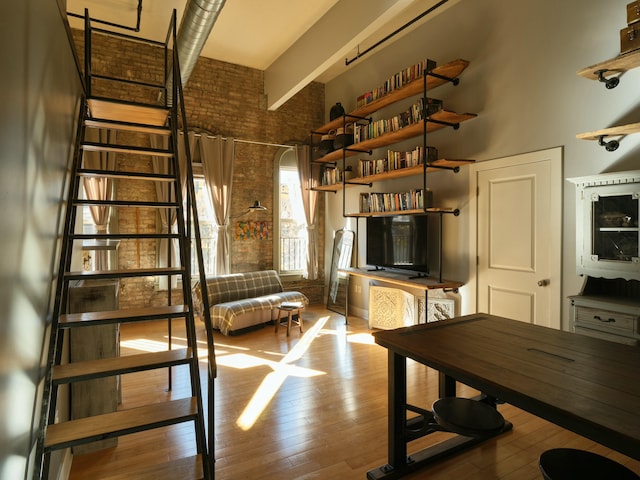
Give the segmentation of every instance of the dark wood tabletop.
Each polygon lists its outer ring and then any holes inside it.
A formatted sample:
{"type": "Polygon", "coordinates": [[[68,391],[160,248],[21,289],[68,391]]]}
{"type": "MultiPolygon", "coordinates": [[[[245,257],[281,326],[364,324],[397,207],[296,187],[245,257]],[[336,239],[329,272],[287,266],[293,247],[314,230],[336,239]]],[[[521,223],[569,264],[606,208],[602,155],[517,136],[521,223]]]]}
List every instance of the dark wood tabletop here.
{"type": "Polygon", "coordinates": [[[640,348],[634,347],[485,314],[474,314],[443,321],[374,333],[375,341],[395,354],[412,359],[435,369],[445,375],[640,461],[640,348]]]}

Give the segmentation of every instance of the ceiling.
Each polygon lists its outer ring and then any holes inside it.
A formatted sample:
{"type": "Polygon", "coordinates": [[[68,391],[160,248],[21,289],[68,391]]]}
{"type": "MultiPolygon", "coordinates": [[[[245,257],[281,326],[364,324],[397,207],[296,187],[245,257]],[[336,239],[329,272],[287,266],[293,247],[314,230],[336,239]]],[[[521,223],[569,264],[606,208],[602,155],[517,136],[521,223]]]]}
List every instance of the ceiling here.
{"type": "MultiPolygon", "coordinates": [[[[444,3],[432,13],[423,17],[385,43],[389,43],[461,0],[303,0],[226,0],[200,55],[214,59],[263,70],[265,74],[265,91],[270,109],[275,109],[313,80],[326,83],[347,70],[345,59],[350,59],[439,3],[444,3]]],[[[207,0],[143,0],[139,32],[107,26],[103,27],[143,38],[164,41],[173,9],[180,20],[188,1],[203,2],[207,0]]],[[[132,27],[136,27],[138,0],[67,0],[67,12],[83,14],[85,7],[92,18],[132,27]]],[[[70,16],[71,27],[82,28],[82,20],[70,16]]]]}

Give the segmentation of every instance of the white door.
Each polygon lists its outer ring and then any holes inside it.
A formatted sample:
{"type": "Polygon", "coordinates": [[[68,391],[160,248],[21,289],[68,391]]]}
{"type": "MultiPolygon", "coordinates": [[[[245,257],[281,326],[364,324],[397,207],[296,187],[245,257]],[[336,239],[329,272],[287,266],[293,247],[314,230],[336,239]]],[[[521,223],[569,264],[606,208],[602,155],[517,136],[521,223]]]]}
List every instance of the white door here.
{"type": "Polygon", "coordinates": [[[544,326],[561,328],[561,232],[562,150],[558,148],[479,163],[474,168],[477,197],[477,311],[483,312],[544,326]]]}

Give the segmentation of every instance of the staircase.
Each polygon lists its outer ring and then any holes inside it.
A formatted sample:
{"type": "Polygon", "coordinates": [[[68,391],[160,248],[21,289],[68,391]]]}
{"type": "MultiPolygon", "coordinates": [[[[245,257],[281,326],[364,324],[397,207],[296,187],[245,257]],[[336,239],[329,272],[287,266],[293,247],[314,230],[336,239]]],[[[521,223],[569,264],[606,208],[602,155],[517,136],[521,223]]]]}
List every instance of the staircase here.
{"type": "MultiPolygon", "coordinates": [[[[215,376],[215,362],[206,295],[202,295],[209,350],[208,376],[209,400],[209,431],[205,431],[205,416],[199,369],[194,312],[191,288],[191,257],[196,256],[200,278],[205,279],[188,144],[184,150],[188,154],[183,168],[177,154],[179,141],[187,142],[187,135],[178,136],[178,124],[186,125],[176,47],[176,19],[175,10],[165,44],[144,40],[148,44],[164,49],[166,83],[158,85],[92,74],[91,41],[94,34],[132,37],[93,28],[85,10],[85,99],[79,121],[76,153],[70,173],[68,202],[60,255],[59,270],[48,354],[47,384],[43,402],[36,468],[33,478],[49,478],[51,455],[55,451],[187,422],[193,426],[193,434],[185,439],[193,444],[195,455],[166,463],[164,458],[151,465],[136,465],[135,471],[116,472],[108,479],[214,479],[213,456],[213,380],[215,376]],[[178,366],[190,375],[190,396],[127,409],[121,406],[111,412],[58,422],[60,386],[157,369],[167,369],[167,389],[171,389],[171,368],[178,366]],[[166,322],[168,327],[169,342],[165,351],[109,357],[69,363],[62,362],[71,331],[106,325],[114,326],[132,322],[166,322]],[[94,280],[125,281],[137,277],[166,278],[167,298],[164,305],[106,311],[69,313],[70,286],[78,281],[90,282],[94,280]],[[179,258],[173,258],[168,247],[166,266],[149,265],[133,268],[72,271],[84,244],[107,244],[120,241],[162,241],[179,243],[179,258]],[[156,209],[169,212],[177,218],[175,232],[151,233],[130,232],[85,234],[77,221],[86,206],[115,209],[156,209]],[[165,186],[163,198],[146,201],[123,198],[82,196],[83,182],[88,178],[114,182],[129,181],[160,183],[165,186]],[[124,100],[128,86],[137,91],[156,88],[157,104],[141,102],[132,94],[135,101],[124,100]],[[171,348],[171,327],[174,321],[183,321],[187,348],[171,348]],[[97,80],[123,84],[113,88],[119,99],[92,95],[93,85],[97,80]],[[89,161],[90,155],[126,157],[129,172],[106,161],[89,161]],[[135,168],[137,158],[149,165],[149,156],[162,167],[151,172],[135,168]],[[116,132],[117,142],[94,140],[96,132],[116,132]],[[167,148],[149,148],[151,135],[167,148]],[[180,289],[182,295],[176,295],[172,288],[180,289]],[[173,104],[167,104],[167,98],[174,99],[173,104]],[[195,242],[189,241],[193,230],[195,242]],[[173,304],[178,296],[181,304],[173,304]],[[210,443],[207,449],[207,432],[210,443]]],[[[154,451],[154,442],[148,442],[149,453],[154,451]]]]}

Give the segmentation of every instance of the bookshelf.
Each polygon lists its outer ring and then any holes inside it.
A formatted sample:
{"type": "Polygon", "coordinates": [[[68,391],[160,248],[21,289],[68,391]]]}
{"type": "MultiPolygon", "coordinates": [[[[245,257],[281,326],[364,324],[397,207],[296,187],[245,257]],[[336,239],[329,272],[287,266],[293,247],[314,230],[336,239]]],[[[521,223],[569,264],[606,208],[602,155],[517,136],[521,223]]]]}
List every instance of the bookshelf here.
{"type": "MultiPolygon", "coordinates": [[[[422,94],[421,102],[427,102],[427,92],[450,81],[456,86],[459,82],[458,76],[469,66],[469,61],[458,59],[438,67],[434,62],[428,59],[424,63],[424,69],[419,77],[372,100],[314,130],[311,135],[321,135],[344,126],[348,123],[372,122],[371,118],[366,117],[386,107],[414,96],[422,94]]],[[[342,160],[342,171],[346,166],[346,159],[356,155],[371,154],[374,150],[423,135],[423,149],[427,151],[426,134],[446,128],[458,129],[460,124],[476,117],[475,113],[457,113],[441,108],[427,116],[426,120],[420,120],[397,130],[385,132],[376,136],[330,152],[313,160],[315,163],[337,165],[342,160]]],[[[367,186],[372,187],[375,182],[413,176],[423,175],[423,190],[426,191],[426,173],[445,169],[457,172],[459,168],[475,161],[471,160],[441,158],[431,161],[425,152],[420,164],[396,169],[391,168],[379,173],[342,180],[332,184],[314,186],[312,190],[323,192],[337,192],[352,186],[367,186]]],[[[346,213],[343,201],[343,216],[348,217],[363,217],[377,215],[404,215],[430,213],[458,213],[458,209],[443,209],[427,207],[418,209],[412,208],[400,210],[362,212],[346,213]]]]}

